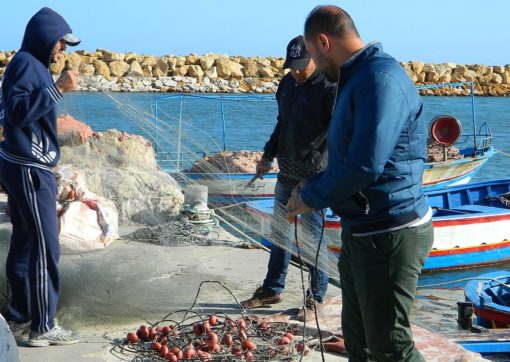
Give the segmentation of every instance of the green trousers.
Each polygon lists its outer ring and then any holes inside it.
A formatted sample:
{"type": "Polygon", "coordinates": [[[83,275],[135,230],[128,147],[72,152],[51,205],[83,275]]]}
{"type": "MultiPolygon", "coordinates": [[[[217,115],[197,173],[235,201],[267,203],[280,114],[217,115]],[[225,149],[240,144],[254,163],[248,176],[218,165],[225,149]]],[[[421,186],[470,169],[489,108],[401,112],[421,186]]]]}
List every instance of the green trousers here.
{"type": "Polygon", "coordinates": [[[376,361],[380,362],[415,361],[425,361],[423,357],[415,348],[410,327],[410,316],[415,296],[418,278],[425,260],[433,244],[433,231],[432,222],[420,226],[368,236],[353,236],[347,228],[342,230],[342,254],[339,261],[339,268],[342,290],[342,328],[349,361],[376,361]]]}

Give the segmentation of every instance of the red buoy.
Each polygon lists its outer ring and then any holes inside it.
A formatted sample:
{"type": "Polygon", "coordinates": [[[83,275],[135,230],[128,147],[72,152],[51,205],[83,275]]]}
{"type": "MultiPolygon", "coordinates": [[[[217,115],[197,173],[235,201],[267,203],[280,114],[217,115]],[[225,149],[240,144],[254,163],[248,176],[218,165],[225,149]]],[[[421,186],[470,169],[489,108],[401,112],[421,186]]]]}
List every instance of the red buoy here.
{"type": "Polygon", "coordinates": [[[438,143],[444,145],[449,146],[453,144],[458,141],[462,133],[462,127],[460,121],[456,117],[449,115],[441,115],[436,117],[431,121],[430,126],[430,134],[433,139],[438,143]]]}

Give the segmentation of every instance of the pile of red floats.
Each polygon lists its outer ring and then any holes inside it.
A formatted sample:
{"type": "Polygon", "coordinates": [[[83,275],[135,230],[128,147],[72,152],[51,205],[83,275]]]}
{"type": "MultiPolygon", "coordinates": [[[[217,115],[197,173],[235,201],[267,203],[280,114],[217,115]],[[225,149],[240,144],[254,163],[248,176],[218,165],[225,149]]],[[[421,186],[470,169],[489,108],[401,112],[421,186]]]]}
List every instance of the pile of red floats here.
{"type": "Polygon", "coordinates": [[[261,321],[255,321],[247,317],[234,320],[227,316],[212,314],[205,318],[195,318],[194,322],[185,325],[174,321],[166,326],[164,321],[149,327],[143,325],[136,331],[129,332],[122,344],[124,351],[146,355],[154,360],[170,361],[174,362],[187,360],[204,361],[233,361],[242,360],[247,361],[292,360],[309,351],[302,337],[296,339],[295,331],[288,323],[281,323],[261,321]]]}

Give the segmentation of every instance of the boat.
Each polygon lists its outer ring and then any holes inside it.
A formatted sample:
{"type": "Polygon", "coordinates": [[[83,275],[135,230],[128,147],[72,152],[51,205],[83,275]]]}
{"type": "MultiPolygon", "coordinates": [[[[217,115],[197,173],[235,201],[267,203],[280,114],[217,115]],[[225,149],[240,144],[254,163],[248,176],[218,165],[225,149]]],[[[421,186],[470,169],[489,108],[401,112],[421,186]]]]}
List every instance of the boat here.
{"type": "MultiPolygon", "coordinates": [[[[416,87],[420,90],[445,87],[469,87],[472,107],[471,112],[472,133],[463,133],[461,122],[454,116],[445,114],[435,115],[430,123],[430,137],[440,145],[444,147],[444,158],[426,163],[423,179],[424,189],[430,191],[459,185],[467,184],[480,169],[495,153],[491,145],[492,134],[489,126],[485,122],[477,129],[474,96],[474,82],[455,83],[431,85],[416,87]],[[448,157],[447,148],[451,146],[457,146],[458,150],[457,157],[448,157]]],[[[175,178],[183,178],[207,186],[209,190],[209,202],[214,203],[232,203],[273,198],[278,173],[268,173],[263,180],[258,179],[254,182],[248,183],[256,175],[252,173],[223,173],[205,172],[195,173],[179,170],[180,175],[175,178]]],[[[223,147],[227,149],[226,142],[223,147]]],[[[223,129],[225,134],[225,125],[223,129]]]]}
{"type": "Polygon", "coordinates": [[[498,360],[507,360],[510,356],[510,271],[502,270],[479,274],[469,278],[464,288],[465,301],[457,302],[458,319],[459,329],[450,338],[472,352],[482,353],[486,355],[496,354],[498,360]]]}
{"type": "MultiPolygon", "coordinates": [[[[425,191],[428,201],[433,210],[434,240],[433,246],[424,266],[423,271],[452,270],[499,263],[510,260],[510,179],[481,182],[465,185],[449,187],[439,190],[425,191]]],[[[341,219],[335,215],[328,209],[325,217],[324,228],[330,254],[338,258],[341,252],[341,219]]],[[[260,200],[247,203],[246,208],[247,212],[253,215],[258,224],[258,231],[260,235],[269,235],[269,222],[272,216],[273,200],[260,200]]],[[[263,237],[261,242],[266,245],[269,241],[263,237]]]]}
{"type": "Polygon", "coordinates": [[[510,328],[510,272],[505,270],[482,274],[467,283],[464,290],[466,301],[471,303],[473,311],[477,318],[476,325],[488,328],[510,328]]]}

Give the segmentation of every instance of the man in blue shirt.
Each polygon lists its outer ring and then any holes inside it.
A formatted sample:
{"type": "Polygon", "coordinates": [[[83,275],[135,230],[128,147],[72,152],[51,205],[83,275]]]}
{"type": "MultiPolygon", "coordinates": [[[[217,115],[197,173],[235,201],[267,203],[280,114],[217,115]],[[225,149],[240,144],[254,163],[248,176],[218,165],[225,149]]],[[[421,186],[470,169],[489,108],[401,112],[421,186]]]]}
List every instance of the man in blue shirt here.
{"type": "Polygon", "coordinates": [[[335,6],[319,6],[308,15],[305,25],[305,43],[317,65],[331,81],[338,80],[337,97],[328,133],[328,164],[324,172],[299,185],[286,206],[288,220],[292,221],[295,215],[329,207],[342,218],[342,254],[338,263],[342,288],[342,329],[350,361],[425,361],[413,344],[409,317],[414,299],[418,278],[433,241],[432,214],[421,187],[426,154],[427,131],[423,116],[423,108],[420,97],[414,85],[398,62],[383,51],[380,43],[363,43],[351,18],[345,11],[335,6]]]}
{"type": "Polygon", "coordinates": [[[8,64],[4,75],[0,100],[0,122],[4,127],[5,140],[1,143],[0,156],[0,183],[8,195],[8,203],[13,228],[6,268],[12,294],[6,317],[13,334],[18,340],[30,329],[27,345],[35,347],[78,343],[78,337],[56,323],[55,316],[59,292],[59,276],[58,263],[60,255],[56,208],[56,182],[52,169],[59,161],[60,151],[57,139],[56,106],[63,93],[73,90],[77,84],[77,71],[65,71],[55,83],[48,69],[51,62],[56,62],[69,45],[78,45],[81,41],[73,35],[71,29],[62,16],[48,8],[42,8],[30,20],[26,28],[21,48],[8,64]]]}

